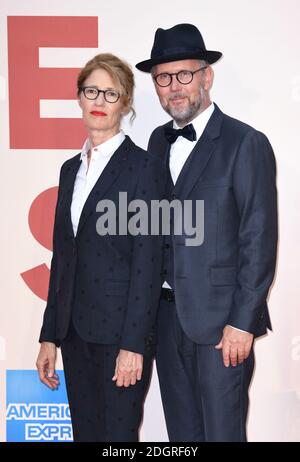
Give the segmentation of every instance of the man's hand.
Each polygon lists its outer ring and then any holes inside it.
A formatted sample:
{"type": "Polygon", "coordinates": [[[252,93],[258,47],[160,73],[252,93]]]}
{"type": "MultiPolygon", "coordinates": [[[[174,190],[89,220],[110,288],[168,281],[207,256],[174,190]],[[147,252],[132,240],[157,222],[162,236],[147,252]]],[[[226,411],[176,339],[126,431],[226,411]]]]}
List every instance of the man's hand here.
{"type": "Polygon", "coordinates": [[[121,349],[116,359],[116,364],[115,373],[112,380],[116,382],[116,385],[120,387],[123,386],[127,387],[131,385],[135,385],[137,381],[141,380],[143,367],[143,355],[125,350],[121,349]]]}
{"type": "Polygon", "coordinates": [[[227,325],[223,331],[223,336],[219,344],[214,347],[219,350],[222,349],[223,355],[223,359],[225,367],[229,367],[231,365],[236,367],[238,363],[240,364],[246,359],[247,359],[250,353],[253,340],[253,334],[246,332],[242,332],[232,327],[227,325]]]}
{"type": "Polygon", "coordinates": [[[36,365],[41,382],[53,390],[58,388],[59,382],[59,378],[55,372],[56,354],[56,344],[49,342],[42,342],[41,345],[39,354],[36,363],[36,365]]]}

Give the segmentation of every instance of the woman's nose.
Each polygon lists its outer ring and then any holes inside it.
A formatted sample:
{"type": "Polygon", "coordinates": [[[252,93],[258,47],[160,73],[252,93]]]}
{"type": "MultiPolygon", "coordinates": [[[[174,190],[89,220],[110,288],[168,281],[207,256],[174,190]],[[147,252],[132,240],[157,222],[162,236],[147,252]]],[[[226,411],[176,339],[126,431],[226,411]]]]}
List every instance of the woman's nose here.
{"type": "Polygon", "coordinates": [[[101,105],[105,104],[105,102],[104,93],[102,92],[100,92],[95,100],[94,100],[96,105],[101,105]]]}

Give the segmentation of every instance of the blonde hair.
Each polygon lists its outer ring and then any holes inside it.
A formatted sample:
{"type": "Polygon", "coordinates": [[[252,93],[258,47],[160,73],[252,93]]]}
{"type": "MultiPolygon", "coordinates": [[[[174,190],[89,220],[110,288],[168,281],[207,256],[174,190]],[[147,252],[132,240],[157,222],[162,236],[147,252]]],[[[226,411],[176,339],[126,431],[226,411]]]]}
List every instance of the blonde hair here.
{"type": "Polygon", "coordinates": [[[121,90],[121,96],[125,106],[128,110],[128,112],[132,112],[130,120],[133,121],[136,115],[133,105],[133,96],[135,83],[134,82],[134,76],[130,66],[127,62],[110,53],[102,53],[97,55],[87,62],[83,69],[81,69],[77,79],[77,95],[79,96],[85,81],[95,69],[103,69],[108,72],[108,73],[116,84],[121,90]]]}

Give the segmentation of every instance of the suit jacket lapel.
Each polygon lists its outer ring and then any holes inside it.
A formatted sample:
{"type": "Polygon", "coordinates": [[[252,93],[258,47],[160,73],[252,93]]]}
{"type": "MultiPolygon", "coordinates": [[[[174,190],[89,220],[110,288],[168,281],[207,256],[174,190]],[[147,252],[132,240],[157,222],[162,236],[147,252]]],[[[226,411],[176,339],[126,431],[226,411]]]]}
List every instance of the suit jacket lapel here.
{"type": "Polygon", "coordinates": [[[175,184],[173,194],[181,199],[185,199],[197,181],[201,176],[202,173],[210,159],[215,147],[215,143],[208,137],[203,134],[195,146],[184,165],[175,184]]]}
{"type": "Polygon", "coordinates": [[[195,184],[201,176],[214,151],[216,146],[215,139],[219,136],[223,119],[223,115],[217,105],[215,105],[215,109],[202,135],[189,156],[182,169],[175,185],[173,194],[181,199],[185,199],[193,188],[195,184]]]}
{"type": "Polygon", "coordinates": [[[62,192],[61,205],[65,211],[64,216],[65,224],[67,231],[70,236],[74,238],[74,234],[73,229],[71,218],[71,206],[75,179],[80,166],[81,165],[80,154],[73,159],[72,164],[67,167],[67,171],[65,177],[63,181],[63,185],[64,191],[62,192]]]}
{"type": "Polygon", "coordinates": [[[128,154],[133,144],[130,138],[127,135],[124,141],[114,153],[99,177],[87,199],[83,208],[78,225],[77,236],[81,231],[88,216],[95,211],[96,205],[98,202],[105,194],[108,189],[116,180],[125,166],[125,162],[128,158],[128,154]]]}

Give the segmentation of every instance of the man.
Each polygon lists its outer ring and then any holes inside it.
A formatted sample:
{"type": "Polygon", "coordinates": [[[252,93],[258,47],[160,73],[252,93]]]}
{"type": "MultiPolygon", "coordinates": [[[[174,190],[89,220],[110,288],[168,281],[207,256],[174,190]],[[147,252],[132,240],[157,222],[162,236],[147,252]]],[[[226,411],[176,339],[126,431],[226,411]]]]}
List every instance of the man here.
{"type": "Polygon", "coordinates": [[[266,136],[253,128],[224,114],[209,98],[214,75],[211,65],[223,56],[220,52],[207,50],[199,30],[191,24],[180,24],[166,30],[157,29],[150,58],[135,65],[139,70],[151,73],[161,105],[172,118],[170,122],[155,129],[149,141],[149,150],[160,155],[169,167],[168,199],[204,201],[204,242],[198,246],[187,246],[180,235],[174,234],[166,238],[164,257],[164,280],[158,317],[157,366],[164,409],[170,441],[246,441],[246,422],[248,407],[248,389],[254,368],[253,339],[266,333],[271,327],[266,299],[275,271],[277,238],[277,214],[274,153],[266,136]]]}

